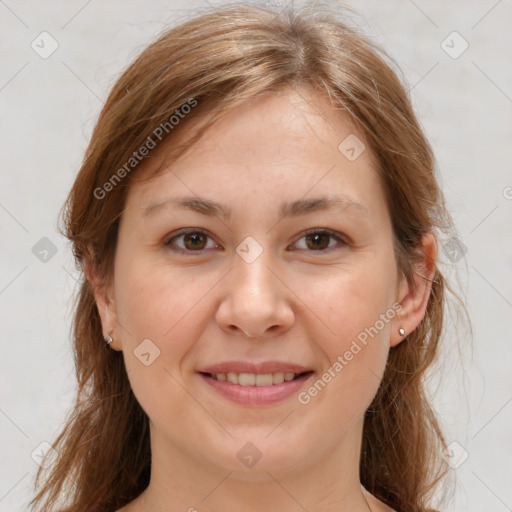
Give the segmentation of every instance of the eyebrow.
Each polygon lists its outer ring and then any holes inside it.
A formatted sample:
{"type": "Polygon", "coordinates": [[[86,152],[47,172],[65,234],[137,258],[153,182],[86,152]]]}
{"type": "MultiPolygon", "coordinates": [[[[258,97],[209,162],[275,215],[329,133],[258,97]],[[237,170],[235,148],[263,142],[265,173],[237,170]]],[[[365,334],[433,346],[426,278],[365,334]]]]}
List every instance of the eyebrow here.
{"type": "MultiPolygon", "coordinates": [[[[291,202],[281,203],[280,213],[282,217],[294,217],[303,215],[318,211],[322,211],[330,209],[336,209],[342,211],[351,211],[362,214],[368,215],[369,211],[367,207],[346,195],[340,196],[329,196],[324,196],[308,199],[301,199],[291,202]]],[[[227,219],[231,216],[231,209],[215,201],[195,196],[187,197],[175,197],[171,198],[151,204],[143,208],[145,217],[151,215],[166,206],[173,206],[177,208],[190,210],[208,216],[218,216],[227,219]]]]}

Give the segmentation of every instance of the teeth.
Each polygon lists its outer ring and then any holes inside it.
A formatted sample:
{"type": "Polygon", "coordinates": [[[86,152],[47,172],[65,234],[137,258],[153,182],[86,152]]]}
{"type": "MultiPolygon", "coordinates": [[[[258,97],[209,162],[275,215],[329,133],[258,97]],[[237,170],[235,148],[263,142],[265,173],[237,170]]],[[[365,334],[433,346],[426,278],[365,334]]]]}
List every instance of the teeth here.
{"type": "Polygon", "coordinates": [[[211,377],[221,381],[225,381],[244,386],[268,386],[276,384],[280,384],[286,381],[290,381],[295,378],[296,374],[292,372],[278,372],[270,374],[262,374],[240,373],[229,372],[227,373],[219,373],[211,374],[211,377]]]}
{"type": "Polygon", "coordinates": [[[227,381],[234,384],[238,384],[238,375],[232,372],[226,373],[227,381]]]}
{"type": "Polygon", "coordinates": [[[279,372],[279,373],[272,374],[272,383],[275,384],[279,384],[283,382],[284,382],[284,374],[283,372],[279,372]]]}

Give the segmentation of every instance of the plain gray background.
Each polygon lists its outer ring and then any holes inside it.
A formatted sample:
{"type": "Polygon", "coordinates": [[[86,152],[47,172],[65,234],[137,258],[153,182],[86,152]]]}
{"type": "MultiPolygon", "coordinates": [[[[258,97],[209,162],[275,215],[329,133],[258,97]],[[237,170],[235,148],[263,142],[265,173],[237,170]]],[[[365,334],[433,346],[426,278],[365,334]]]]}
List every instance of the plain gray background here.
{"type": "MultiPolygon", "coordinates": [[[[36,465],[38,445],[54,441],[74,398],[75,384],[69,330],[71,319],[71,298],[77,274],[69,248],[55,229],[59,210],[79,168],[90,134],[109,90],[122,69],[166,26],[193,7],[205,7],[205,1],[116,1],[82,0],[45,2],[0,0],[0,33],[2,60],[0,83],[2,181],[0,188],[0,220],[3,236],[1,259],[0,292],[2,341],[0,403],[0,426],[2,434],[0,477],[0,511],[26,511],[36,465]],[[59,44],[55,52],[43,59],[41,38],[45,38],[44,51],[50,51],[53,39],[59,44]],[[30,46],[39,44],[39,54],[30,46]]],[[[512,511],[512,380],[510,368],[512,352],[512,221],[512,29],[512,1],[367,0],[348,2],[361,16],[352,16],[352,22],[378,42],[396,59],[406,76],[417,113],[434,147],[449,207],[457,223],[465,257],[446,264],[446,273],[459,272],[474,326],[473,353],[467,336],[461,340],[462,356],[458,355],[453,329],[446,342],[442,380],[433,379],[432,392],[449,441],[457,441],[456,450],[466,450],[469,458],[451,472],[459,486],[449,511],[512,511]]]]}

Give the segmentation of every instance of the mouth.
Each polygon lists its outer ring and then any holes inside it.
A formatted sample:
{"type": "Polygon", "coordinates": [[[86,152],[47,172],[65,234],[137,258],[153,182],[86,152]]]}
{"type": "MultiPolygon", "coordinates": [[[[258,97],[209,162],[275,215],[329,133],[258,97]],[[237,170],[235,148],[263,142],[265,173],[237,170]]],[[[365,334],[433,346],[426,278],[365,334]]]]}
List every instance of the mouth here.
{"type": "Polygon", "coordinates": [[[239,405],[252,406],[272,405],[296,395],[300,390],[314,375],[314,371],[308,371],[299,373],[289,372],[278,372],[262,374],[229,372],[225,373],[219,372],[212,373],[206,372],[197,372],[201,379],[209,388],[215,392],[214,396],[223,398],[239,405]]]}

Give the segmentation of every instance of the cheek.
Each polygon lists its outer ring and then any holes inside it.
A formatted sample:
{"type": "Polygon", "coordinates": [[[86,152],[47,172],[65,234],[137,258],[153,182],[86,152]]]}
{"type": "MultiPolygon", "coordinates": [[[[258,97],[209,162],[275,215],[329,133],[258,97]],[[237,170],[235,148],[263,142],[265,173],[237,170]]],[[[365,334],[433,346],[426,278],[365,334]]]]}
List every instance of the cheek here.
{"type": "Polygon", "coordinates": [[[124,361],[132,389],[138,401],[150,418],[156,422],[163,418],[162,412],[172,404],[172,411],[183,411],[190,405],[190,397],[184,390],[181,369],[181,364],[204,328],[203,322],[206,321],[205,304],[201,299],[217,280],[192,278],[191,273],[147,262],[142,258],[134,258],[129,261],[120,261],[116,271],[120,277],[116,282],[116,306],[119,323],[123,326],[119,331],[122,341],[124,361]]]}
{"type": "Polygon", "coordinates": [[[393,269],[394,258],[384,251],[379,254],[375,252],[369,252],[359,259],[358,263],[345,268],[337,267],[322,275],[308,278],[297,279],[297,294],[302,297],[307,297],[307,303],[315,314],[319,325],[323,324],[326,339],[330,340],[329,344],[330,352],[344,351],[359,334],[377,323],[377,328],[384,336],[389,334],[390,321],[380,322],[381,315],[394,316],[395,311],[392,307],[396,290],[396,273],[393,269]]]}
{"type": "Polygon", "coordinates": [[[204,298],[218,280],[211,273],[202,275],[179,267],[171,267],[161,263],[155,263],[148,258],[140,257],[124,261],[120,260],[117,269],[122,277],[116,283],[116,305],[119,322],[127,329],[122,332],[123,344],[133,349],[145,339],[151,339],[161,351],[160,358],[176,367],[196,336],[203,328],[208,316],[204,312],[207,302],[204,298]]]}
{"type": "Polygon", "coordinates": [[[378,388],[386,363],[389,350],[389,340],[392,322],[396,315],[396,310],[393,306],[396,280],[396,274],[393,270],[394,258],[382,252],[380,254],[372,253],[366,254],[363,263],[325,278],[322,286],[317,287],[312,291],[310,286],[307,296],[313,310],[317,312],[324,326],[320,331],[325,334],[317,338],[318,344],[328,361],[322,377],[329,390],[320,400],[328,407],[332,400],[344,405],[338,412],[342,417],[348,410],[362,414],[367,408],[378,388]]]}

